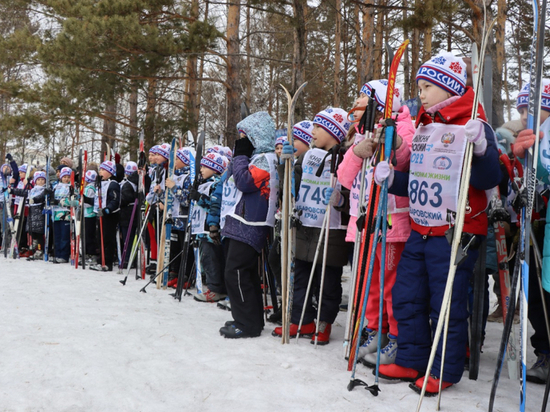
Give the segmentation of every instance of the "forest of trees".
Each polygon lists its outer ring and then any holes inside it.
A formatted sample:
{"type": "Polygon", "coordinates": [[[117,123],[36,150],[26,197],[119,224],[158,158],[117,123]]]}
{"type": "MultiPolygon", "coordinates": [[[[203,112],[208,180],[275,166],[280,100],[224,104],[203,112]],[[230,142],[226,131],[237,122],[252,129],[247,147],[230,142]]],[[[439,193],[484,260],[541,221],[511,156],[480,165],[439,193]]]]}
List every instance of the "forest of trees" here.
{"type": "Polygon", "coordinates": [[[328,105],[350,109],[361,85],[371,79],[384,78],[388,67],[386,45],[395,48],[407,37],[412,41],[404,57],[399,79],[404,86],[405,100],[416,97],[415,75],[419,65],[433,54],[445,50],[469,57],[472,42],[481,43],[484,23],[497,19],[488,48],[492,61],[492,86],[493,126],[516,116],[514,96],[528,78],[533,21],[532,0],[485,0],[486,16],[482,0],[233,0],[229,1],[169,0],[0,0],[0,156],[11,151],[20,161],[38,163],[45,153],[74,156],[83,146],[97,162],[108,143],[124,156],[135,158],[140,133],[144,133],[146,147],[178,137],[204,130],[210,143],[233,145],[242,101],[253,111],[266,110],[273,116],[279,128],[285,128],[287,104],[281,84],[293,92],[305,81],[309,82],[295,111],[297,121],[309,118],[328,105]]]}

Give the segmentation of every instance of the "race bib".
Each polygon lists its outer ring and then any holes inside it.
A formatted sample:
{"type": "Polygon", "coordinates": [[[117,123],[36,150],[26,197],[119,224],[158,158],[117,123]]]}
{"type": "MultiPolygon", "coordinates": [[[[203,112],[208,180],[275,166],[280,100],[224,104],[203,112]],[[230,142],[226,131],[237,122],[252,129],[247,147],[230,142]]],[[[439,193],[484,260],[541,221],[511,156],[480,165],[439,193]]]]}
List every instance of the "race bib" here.
{"type": "Polygon", "coordinates": [[[410,172],[408,192],[409,196],[410,215],[414,222],[422,226],[435,227],[447,224],[447,210],[457,211],[459,184],[467,139],[466,141],[463,126],[432,123],[418,128],[413,138],[410,165],[410,172]]]}

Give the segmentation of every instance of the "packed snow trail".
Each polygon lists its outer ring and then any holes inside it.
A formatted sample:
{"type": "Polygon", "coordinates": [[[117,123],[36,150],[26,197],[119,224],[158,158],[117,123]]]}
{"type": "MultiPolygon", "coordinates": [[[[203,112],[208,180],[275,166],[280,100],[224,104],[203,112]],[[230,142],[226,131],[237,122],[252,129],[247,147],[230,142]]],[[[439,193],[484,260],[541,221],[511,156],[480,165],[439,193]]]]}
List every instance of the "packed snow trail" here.
{"type": "MultiPolygon", "coordinates": [[[[348,391],[349,374],[342,353],[346,313],[341,312],[334,326],[330,344],[316,349],[305,339],[285,345],[271,335],[272,324],[267,323],[261,338],[230,340],[220,337],[218,330],[231,317],[229,312],[217,309],[216,305],[194,301],[191,297],[184,297],[180,303],[169,296],[170,291],[149,289],[147,294],[138,293],[145,281],[129,280],[125,287],[120,284],[121,275],[72,268],[68,265],[0,258],[0,275],[4,280],[0,294],[0,411],[221,411],[386,411],[407,412],[414,409],[419,397],[405,384],[380,380],[381,391],[378,397],[358,388],[352,392],[348,391]]],[[[488,324],[488,337],[481,358],[479,381],[468,381],[466,371],[461,383],[442,392],[442,411],[466,412],[487,410],[490,388],[502,324],[488,324]]],[[[518,409],[518,385],[505,378],[506,373],[501,380],[497,394],[495,411],[514,411],[518,409]]],[[[528,410],[539,410],[545,385],[528,384],[528,410]]],[[[370,384],[375,379],[371,371],[359,364],[356,375],[370,384]]],[[[434,411],[436,398],[424,400],[423,411],[434,411]]],[[[536,360],[529,348],[528,366],[536,360]]]]}

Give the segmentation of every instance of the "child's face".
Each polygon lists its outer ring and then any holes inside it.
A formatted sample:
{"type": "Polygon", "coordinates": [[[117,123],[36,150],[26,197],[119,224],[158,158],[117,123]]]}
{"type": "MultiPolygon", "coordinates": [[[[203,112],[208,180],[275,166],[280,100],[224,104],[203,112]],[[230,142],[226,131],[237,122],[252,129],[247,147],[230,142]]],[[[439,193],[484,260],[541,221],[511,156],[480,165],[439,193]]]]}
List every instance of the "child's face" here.
{"type": "Polygon", "coordinates": [[[148,157],[149,163],[152,164],[156,164],[156,155],[154,153],[150,152],[149,151],[148,157]]]}
{"type": "Polygon", "coordinates": [[[275,154],[278,156],[280,156],[282,152],[283,145],[282,144],[278,144],[277,146],[276,144],[275,150],[275,154]]]}
{"type": "Polygon", "coordinates": [[[355,120],[360,120],[364,113],[369,101],[369,97],[363,93],[361,93],[360,97],[356,99],[355,103],[353,107],[354,109],[357,108],[362,108],[359,110],[354,110],[353,113],[355,120]]]}
{"type": "Polygon", "coordinates": [[[175,165],[175,169],[181,169],[188,165],[185,164],[185,163],[180,160],[180,158],[176,157],[175,165]]]}
{"type": "Polygon", "coordinates": [[[452,96],[447,92],[441,88],[427,81],[421,79],[418,81],[419,95],[422,105],[426,111],[433,106],[446,100],[452,96]]]}
{"type": "Polygon", "coordinates": [[[47,181],[43,178],[38,178],[35,183],[38,186],[44,186],[46,182],[47,181]]]}
{"type": "Polygon", "coordinates": [[[337,141],[327,131],[315,124],[313,128],[312,134],[314,143],[316,147],[327,151],[337,144],[337,141]]]}
{"type": "Polygon", "coordinates": [[[20,171],[19,174],[19,176],[21,180],[25,179],[26,175],[26,172],[24,172],[20,171]]]}
{"type": "MultiPolygon", "coordinates": [[[[521,120],[523,126],[523,130],[527,128],[528,109],[527,107],[523,107],[518,110],[521,120]]],[[[542,125],[550,115],[550,112],[549,112],[545,110],[540,110],[540,124],[542,125]]]]}
{"type": "Polygon", "coordinates": [[[201,166],[200,171],[201,175],[204,180],[206,180],[215,175],[216,173],[215,171],[211,169],[204,166],[201,166]]]}
{"type": "Polygon", "coordinates": [[[309,150],[309,146],[300,140],[296,139],[294,139],[294,147],[297,151],[296,150],[295,156],[298,157],[304,153],[308,150],[309,150]]]}
{"type": "Polygon", "coordinates": [[[104,169],[100,169],[99,171],[100,177],[101,175],[102,180],[108,180],[112,175],[104,169]]]}
{"type": "Polygon", "coordinates": [[[68,175],[66,175],[62,177],[61,180],[62,183],[70,183],[70,176],[68,175]]]}

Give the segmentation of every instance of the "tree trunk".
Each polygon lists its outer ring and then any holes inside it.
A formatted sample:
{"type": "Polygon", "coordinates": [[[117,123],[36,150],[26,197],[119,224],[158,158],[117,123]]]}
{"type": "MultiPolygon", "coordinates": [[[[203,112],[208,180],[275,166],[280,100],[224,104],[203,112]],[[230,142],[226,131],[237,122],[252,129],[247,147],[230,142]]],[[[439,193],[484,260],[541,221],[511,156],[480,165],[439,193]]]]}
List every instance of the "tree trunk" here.
{"type": "MultiPolygon", "coordinates": [[[[293,0],[294,23],[294,45],[293,66],[291,84],[291,92],[294,93],[305,81],[305,65],[307,57],[307,37],[306,22],[308,10],[307,0],[293,0]]],[[[301,119],[305,118],[305,107],[303,97],[300,97],[296,105],[296,119],[301,119]]]]}
{"type": "Polygon", "coordinates": [[[139,142],[138,119],[138,94],[137,85],[133,83],[131,93],[129,97],[130,124],[129,133],[129,148],[130,160],[135,161],[137,160],[137,151],[139,148],[139,142]]]}
{"type": "Polygon", "coordinates": [[[107,152],[107,143],[112,148],[113,146],[114,138],[116,135],[116,121],[115,123],[116,115],[116,102],[107,104],[104,113],[106,117],[103,123],[103,128],[102,143],[101,147],[102,149],[102,153],[107,153],[107,156],[107,160],[111,158],[111,153],[108,153],[107,152]]]}
{"type": "Polygon", "coordinates": [[[363,41],[361,57],[361,62],[364,68],[363,78],[361,79],[360,88],[366,82],[374,79],[374,28],[374,7],[369,7],[367,8],[363,8],[363,41]]]}
{"type": "Polygon", "coordinates": [[[227,116],[225,128],[225,133],[226,145],[232,148],[237,137],[238,139],[236,126],[240,119],[240,108],[241,100],[240,96],[241,90],[239,79],[240,65],[240,43],[239,34],[240,16],[241,0],[234,0],[228,4],[227,25],[227,78],[226,82],[227,86],[227,116]]]}
{"type": "Polygon", "coordinates": [[[252,75],[251,73],[252,69],[252,65],[251,32],[251,10],[248,6],[250,4],[250,0],[246,3],[248,3],[246,10],[246,71],[245,75],[246,83],[244,86],[245,90],[245,102],[250,109],[252,102],[252,75]]]}
{"type": "MultiPolygon", "coordinates": [[[[385,15],[380,9],[377,14],[376,23],[374,44],[374,48],[373,52],[374,58],[373,79],[380,79],[382,76],[382,55],[384,36],[384,17],[385,15]]],[[[379,4],[382,6],[386,5],[386,0],[379,0],[379,4]]]]}
{"type": "MultiPolygon", "coordinates": [[[[406,100],[412,98],[410,84],[411,80],[410,65],[410,59],[409,55],[410,51],[410,46],[406,48],[404,53],[403,60],[404,81],[403,100],[406,100]]],[[[403,18],[404,20],[408,18],[407,8],[408,6],[408,0],[403,0],[403,18]]],[[[409,34],[407,30],[404,30],[404,39],[409,39],[409,34]]]]}
{"type": "Polygon", "coordinates": [[[361,33],[360,14],[360,6],[356,3],[354,7],[354,12],[355,30],[357,34],[356,47],[355,46],[357,72],[356,73],[356,82],[357,90],[361,89],[363,83],[365,68],[362,61],[362,40],[360,36],[359,38],[359,33],[361,33]]]}
{"type": "Polygon", "coordinates": [[[333,107],[340,107],[340,93],[341,89],[340,78],[341,54],[341,0],[336,0],[335,9],[336,7],[335,14],[336,12],[335,21],[335,33],[334,42],[335,46],[334,73],[333,96],[333,107]]]}
{"type": "Polygon", "coordinates": [[[155,133],[155,128],[156,106],[157,100],[156,91],[157,79],[153,78],[149,79],[147,87],[146,104],[145,116],[144,129],[144,135],[145,147],[150,148],[156,144],[155,133]]]}
{"type": "MultiPolygon", "coordinates": [[[[188,57],[186,66],[187,82],[186,93],[184,96],[184,109],[186,113],[185,117],[189,125],[189,127],[194,136],[196,136],[198,131],[198,118],[196,108],[198,105],[197,72],[197,63],[198,59],[196,54],[192,54],[188,57]]],[[[193,0],[191,4],[190,17],[196,21],[199,17],[199,7],[198,0],[193,0]]]]}
{"type": "Polygon", "coordinates": [[[493,61],[493,117],[493,124],[498,127],[504,123],[504,109],[501,91],[503,88],[503,73],[505,54],[504,50],[505,46],[506,10],[507,4],[506,0],[498,0],[497,21],[495,27],[493,47],[491,49],[493,61]]]}

